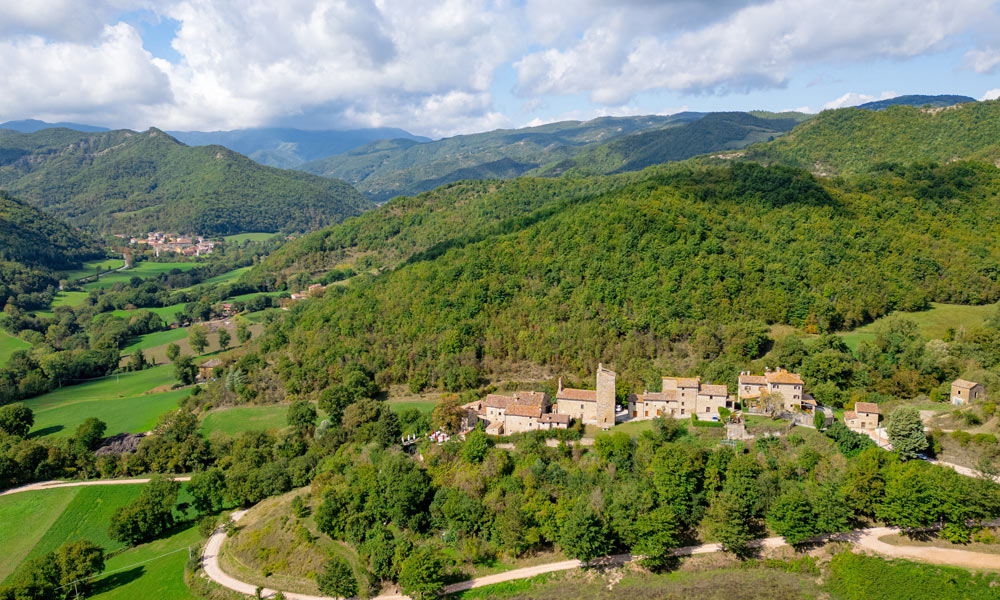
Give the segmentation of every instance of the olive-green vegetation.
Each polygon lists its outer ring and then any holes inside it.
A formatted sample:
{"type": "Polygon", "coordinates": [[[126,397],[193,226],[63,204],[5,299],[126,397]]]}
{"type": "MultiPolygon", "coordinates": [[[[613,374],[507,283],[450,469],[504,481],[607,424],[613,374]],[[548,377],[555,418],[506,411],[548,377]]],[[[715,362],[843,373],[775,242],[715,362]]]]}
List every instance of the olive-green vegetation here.
{"type": "Polygon", "coordinates": [[[570,156],[589,144],[600,143],[630,133],[690,122],[701,117],[697,112],[668,116],[606,117],[585,122],[567,121],[513,130],[499,130],[469,135],[462,135],[424,143],[406,139],[380,140],[338,155],[326,157],[298,167],[304,171],[346,180],[371,198],[382,201],[404,194],[417,194],[460,179],[494,179],[515,177],[546,163],[570,156]]]}
{"type": "Polygon", "coordinates": [[[915,94],[911,95],[902,95],[887,99],[868,102],[858,105],[858,108],[870,110],[883,110],[891,106],[903,105],[907,106],[926,107],[945,107],[960,104],[976,102],[976,99],[968,96],[946,94],[936,95],[924,95],[915,94]]]}
{"type": "Polygon", "coordinates": [[[528,174],[550,176],[565,174],[607,174],[639,170],[655,164],[684,160],[697,155],[723,150],[741,149],[753,143],[770,141],[795,127],[801,121],[790,115],[786,118],[765,118],[742,112],[711,113],[696,121],[688,124],[627,135],[606,143],[587,148],[571,158],[546,165],[528,174]]]}
{"type": "Polygon", "coordinates": [[[198,264],[189,262],[157,262],[143,261],[131,268],[101,276],[95,281],[86,282],[82,287],[86,290],[103,289],[111,288],[118,283],[128,284],[133,277],[147,278],[154,277],[162,273],[170,273],[176,270],[185,271],[198,267],[198,264]]]}
{"type": "Polygon", "coordinates": [[[995,573],[973,573],[964,569],[921,564],[900,560],[887,561],[874,557],[850,553],[836,555],[831,562],[831,575],[826,586],[835,598],[846,600],[916,600],[931,596],[944,600],[966,600],[991,599],[996,597],[996,588],[1000,580],[995,573]]]}
{"type": "Polygon", "coordinates": [[[125,262],[123,259],[103,259],[84,262],[79,268],[71,271],[61,271],[59,276],[71,282],[79,279],[92,277],[97,273],[102,273],[118,269],[124,266],[125,262]]]}
{"type": "Polygon", "coordinates": [[[224,242],[231,244],[238,244],[247,241],[263,241],[268,240],[276,236],[278,234],[273,233],[253,232],[247,233],[224,236],[224,242]]]}
{"type": "Polygon", "coordinates": [[[30,348],[30,344],[5,332],[0,331],[0,368],[4,365],[13,352],[30,348]]]}
{"type": "Polygon", "coordinates": [[[154,128],[142,133],[125,130],[107,132],[85,133],[63,129],[47,129],[35,133],[6,135],[0,139],[0,186],[57,215],[65,215],[72,224],[98,231],[131,233],[160,230],[226,235],[247,232],[309,230],[338,222],[368,208],[371,204],[346,183],[299,172],[264,167],[239,154],[218,146],[187,147],[163,132],[154,128]]]}
{"type": "Polygon", "coordinates": [[[982,326],[988,318],[997,312],[998,306],[994,304],[976,305],[967,305],[931,303],[929,309],[918,311],[895,311],[889,315],[873,322],[840,334],[851,349],[856,350],[862,341],[872,342],[876,336],[876,330],[884,319],[895,317],[903,317],[915,323],[920,334],[928,339],[953,340],[957,334],[982,326]]]}
{"type": "Polygon", "coordinates": [[[49,305],[59,285],[59,271],[78,267],[83,261],[103,255],[96,242],[84,233],[80,232],[3,191],[0,191],[0,302],[23,308],[41,308],[49,305]]]}
{"type": "MultiPolygon", "coordinates": [[[[467,237],[444,233],[448,219],[478,209],[478,201],[440,210],[428,222],[426,234],[418,221],[374,251],[379,255],[409,257],[392,272],[327,290],[323,299],[295,305],[262,340],[262,353],[276,352],[274,368],[289,393],[316,393],[340,381],[339,365],[357,361],[381,385],[396,383],[456,390],[476,387],[485,371],[513,360],[555,365],[581,375],[590,373],[597,361],[614,364],[622,379],[639,386],[669,372],[692,370],[726,383],[769,346],[768,324],[785,323],[816,333],[852,327],[896,310],[924,309],[931,302],[984,303],[1000,299],[1000,214],[992,195],[1000,186],[1000,173],[992,167],[960,162],[890,171],[862,182],[819,180],[800,170],[743,163],[707,168],[662,167],[614,180],[625,185],[589,195],[558,197],[525,215],[504,220],[502,232],[485,225],[467,237]],[[418,236],[435,245],[419,254],[418,236]]],[[[295,260],[303,265],[350,240],[362,237],[355,230],[374,231],[380,215],[388,222],[405,220],[407,202],[393,202],[355,221],[305,239],[327,239],[295,260]]],[[[897,358],[889,357],[878,363],[878,379],[892,379],[897,358]]],[[[522,201],[509,189],[494,197],[493,207],[522,201]]],[[[821,382],[853,375],[829,370],[821,382]]],[[[937,386],[941,378],[914,387],[937,386]]],[[[417,200],[417,214],[428,210],[417,200]]]]}
{"type": "MultiPolygon", "coordinates": [[[[972,159],[992,163],[1000,159],[1000,147],[996,142],[1000,133],[1000,99],[959,105],[953,108],[926,109],[908,106],[894,106],[880,112],[853,108],[825,111],[815,118],[801,125],[782,138],[771,143],[752,146],[746,150],[745,159],[766,163],[777,162],[829,174],[855,175],[868,173],[880,163],[908,163],[924,161],[946,162],[958,159],[972,159]]],[[[923,183],[933,191],[933,180],[923,183]]]]}

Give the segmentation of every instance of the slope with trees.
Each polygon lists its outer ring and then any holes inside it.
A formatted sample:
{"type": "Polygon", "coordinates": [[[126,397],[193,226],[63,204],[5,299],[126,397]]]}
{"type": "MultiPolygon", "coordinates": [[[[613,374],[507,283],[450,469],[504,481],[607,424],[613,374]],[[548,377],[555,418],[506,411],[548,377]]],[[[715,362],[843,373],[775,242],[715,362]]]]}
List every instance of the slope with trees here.
{"type": "Polygon", "coordinates": [[[244,232],[302,231],[320,228],[360,213],[371,204],[344,182],[298,172],[267,168],[221,146],[188,147],[155,128],[142,133],[125,130],[108,132],[86,133],[63,129],[47,129],[32,133],[0,136],[0,187],[76,225],[96,231],[134,233],[158,229],[204,234],[226,235],[244,232]]]}

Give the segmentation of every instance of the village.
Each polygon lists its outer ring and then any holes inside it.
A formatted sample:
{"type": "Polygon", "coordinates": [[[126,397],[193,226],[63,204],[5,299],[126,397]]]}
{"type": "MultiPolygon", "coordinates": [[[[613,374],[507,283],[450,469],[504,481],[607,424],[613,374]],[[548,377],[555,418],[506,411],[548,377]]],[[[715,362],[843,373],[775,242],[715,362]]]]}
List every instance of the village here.
{"type": "Polygon", "coordinates": [[[147,233],[145,238],[135,237],[129,237],[123,234],[115,234],[119,238],[128,240],[130,246],[144,246],[153,251],[155,256],[159,257],[162,253],[172,253],[183,256],[196,257],[211,254],[216,246],[222,243],[218,241],[208,240],[201,236],[185,236],[178,234],[159,231],[147,233]]]}
{"type": "MultiPolygon", "coordinates": [[[[765,368],[763,373],[741,372],[738,377],[736,394],[730,394],[727,384],[703,383],[700,377],[662,376],[661,391],[629,395],[625,407],[619,408],[616,401],[616,373],[600,363],[597,368],[595,390],[564,387],[560,377],[554,401],[547,393],[535,391],[516,391],[508,395],[493,393],[480,400],[464,405],[467,427],[472,428],[482,422],[488,435],[503,436],[526,432],[568,428],[573,421],[607,430],[617,424],[658,418],[689,419],[700,421],[723,422],[727,427],[727,439],[747,439],[742,415],[765,415],[787,419],[798,425],[812,427],[816,413],[824,414],[824,423],[833,422],[834,410],[819,404],[805,389],[805,382],[800,375],[781,368],[765,368]]],[[[852,409],[843,411],[843,423],[848,429],[867,436],[883,447],[887,445],[878,404],[870,402],[857,402],[852,409]]],[[[979,383],[957,378],[951,385],[950,404],[960,406],[986,399],[985,387],[979,383]]]]}

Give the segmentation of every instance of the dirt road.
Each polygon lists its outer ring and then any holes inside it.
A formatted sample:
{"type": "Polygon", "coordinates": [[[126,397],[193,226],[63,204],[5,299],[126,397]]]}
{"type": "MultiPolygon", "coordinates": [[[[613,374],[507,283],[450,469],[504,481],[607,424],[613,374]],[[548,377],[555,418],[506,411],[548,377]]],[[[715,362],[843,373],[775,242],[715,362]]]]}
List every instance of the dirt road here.
{"type": "MultiPolygon", "coordinates": [[[[0,496],[25,492],[68,487],[94,486],[103,485],[121,485],[142,484],[150,482],[150,478],[134,478],[130,479],[115,479],[84,481],[63,481],[55,480],[42,482],[38,482],[15,488],[0,493],[0,496]]],[[[176,481],[185,482],[190,480],[191,476],[176,476],[169,478],[176,481]]]]}

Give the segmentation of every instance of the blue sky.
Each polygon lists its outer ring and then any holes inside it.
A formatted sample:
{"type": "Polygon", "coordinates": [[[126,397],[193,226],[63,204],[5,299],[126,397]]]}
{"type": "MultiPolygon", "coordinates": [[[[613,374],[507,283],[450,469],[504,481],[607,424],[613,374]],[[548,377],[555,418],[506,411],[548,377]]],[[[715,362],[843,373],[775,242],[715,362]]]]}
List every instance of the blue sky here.
{"type": "Polygon", "coordinates": [[[282,0],[36,0],[0,8],[0,120],[31,118],[78,121],[114,127],[217,130],[272,125],[314,129],[391,126],[434,137],[561,120],[613,115],[753,109],[817,111],[900,94],[958,94],[990,99],[1000,94],[1000,3],[995,0],[908,1],[814,0],[437,0],[282,0]]]}

